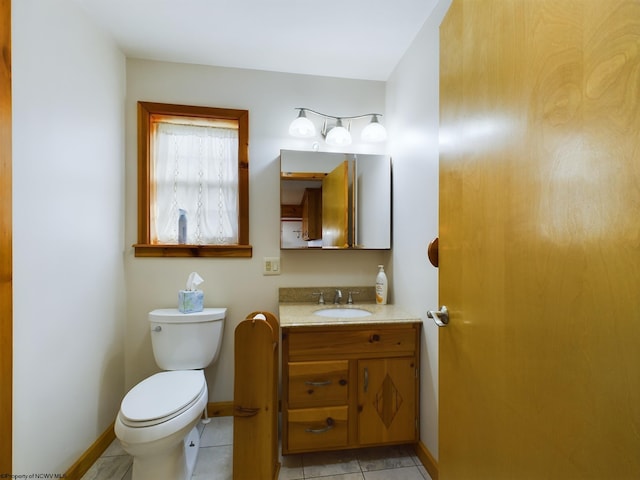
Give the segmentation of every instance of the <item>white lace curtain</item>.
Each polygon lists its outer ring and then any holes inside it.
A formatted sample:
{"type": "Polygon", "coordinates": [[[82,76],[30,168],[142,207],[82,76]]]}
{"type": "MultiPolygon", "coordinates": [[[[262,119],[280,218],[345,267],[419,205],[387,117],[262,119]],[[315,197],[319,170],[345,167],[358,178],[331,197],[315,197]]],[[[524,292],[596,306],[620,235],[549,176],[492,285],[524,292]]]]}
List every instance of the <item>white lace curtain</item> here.
{"type": "Polygon", "coordinates": [[[157,123],[153,146],[155,195],[153,201],[151,228],[152,242],[162,244],[177,244],[179,209],[187,210],[187,244],[238,244],[238,132],[234,129],[165,123],[157,123]]]}

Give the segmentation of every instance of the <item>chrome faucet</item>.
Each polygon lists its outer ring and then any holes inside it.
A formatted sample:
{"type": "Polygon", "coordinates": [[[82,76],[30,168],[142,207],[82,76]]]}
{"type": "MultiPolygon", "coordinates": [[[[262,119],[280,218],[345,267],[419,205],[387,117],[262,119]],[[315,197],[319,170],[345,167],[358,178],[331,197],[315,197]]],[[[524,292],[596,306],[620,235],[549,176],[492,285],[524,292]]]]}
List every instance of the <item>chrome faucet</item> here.
{"type": "Polygon", "coordinates": [[[342,298],[342,293],[340,289],[336,289],[333,303],[337,305],[339,305],[342,298]]]}

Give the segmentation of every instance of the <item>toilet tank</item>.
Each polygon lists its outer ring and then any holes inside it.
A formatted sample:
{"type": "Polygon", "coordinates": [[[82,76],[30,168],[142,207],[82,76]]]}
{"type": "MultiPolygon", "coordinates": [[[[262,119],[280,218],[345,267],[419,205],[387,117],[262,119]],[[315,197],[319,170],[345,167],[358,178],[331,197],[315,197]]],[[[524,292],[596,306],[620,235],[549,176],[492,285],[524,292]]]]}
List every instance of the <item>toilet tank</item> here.
{"type": "Polygon", "coordinates": [[[156,363],[162,370],[178,370],[201,369],[206,367],[217,359],[222,341],[224,322],[226,315],[227,308],[206,308],[200,312],[184,314],[175,309],[157,309],[149,313],[150,331],[153,351],[156,363]]]}

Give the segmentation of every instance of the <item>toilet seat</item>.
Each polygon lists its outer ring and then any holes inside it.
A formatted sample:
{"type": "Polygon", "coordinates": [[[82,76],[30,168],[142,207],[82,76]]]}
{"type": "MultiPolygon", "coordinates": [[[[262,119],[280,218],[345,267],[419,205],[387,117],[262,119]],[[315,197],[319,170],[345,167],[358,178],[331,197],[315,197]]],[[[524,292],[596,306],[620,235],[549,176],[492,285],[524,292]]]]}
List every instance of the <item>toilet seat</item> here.
{"type": "Polygon", "coordinates": [[[119,416],[123,424],[132,427],[148,427],[165,422],[181,414],[193,406],[198,401],[206,387],[206,381],[202,370],[186,370],[182,371],[171,371],[161,372],[151,376],[141,382],[128,392],[122,401],[119,416]]]}

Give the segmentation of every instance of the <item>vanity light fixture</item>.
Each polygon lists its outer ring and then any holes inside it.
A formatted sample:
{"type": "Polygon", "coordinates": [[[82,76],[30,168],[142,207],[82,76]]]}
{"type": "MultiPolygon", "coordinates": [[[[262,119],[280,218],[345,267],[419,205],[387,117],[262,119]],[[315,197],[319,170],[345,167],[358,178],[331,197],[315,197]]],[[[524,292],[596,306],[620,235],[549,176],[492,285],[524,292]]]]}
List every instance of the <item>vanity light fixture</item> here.
{"type": "Polygon", "coordinates": [[[315,137],[316,131],[314,124],[307,118],[306,113],[309,112],[324,118],[321,133],[327,144],[335,146],[343,146],[351,144],[352,140],[350,131],[351,121],[354,120],[370,117],[370,123],[362,130],[361,139],[366,142],[381,142],[386,140],[387,136],[386,130],[383,125],[379,123],[378,117],[383,116],[378,113],[371,113],[354,116],[346,116],[340,117],[324,114],[308,108],[302,107],[295,107],[299,112],[298,116],[291,124],[289,128],[289,133],[293,136],[302,138],[315,137]],[[335,120],[335,125],[328,125],[328,120],[335,120]],[[343,124],[344,120],[348,121],[347,128],[343,124]]]}
{"type": "Polygon", "coordinates": [[[300,109],[298,117],[290,124],[289,131],[290,135],[297,137],[303,138],[312,137],[316,135],[316,130],[314,125],[306,116],[305,109],[300,109]]]}
{"type": "Polygon", "coordinates": [[[349,130],[343,126],[342,121],[339,117],[336,122],[336,125],[327,132],[326,133],[326,128],[323,128],[325,140],[327,144],[335,146],[344,146],[352,144],[352,139],[349,130]]]}
{"type": "Polygon", "coordinates": [[[387,137],[387,133],[385,128],[379,123],[377,114],[374,114],[369,124],[362,130],[361,136],[364,141],[371,142],[380,142],[385,141],[387,137]]]}

